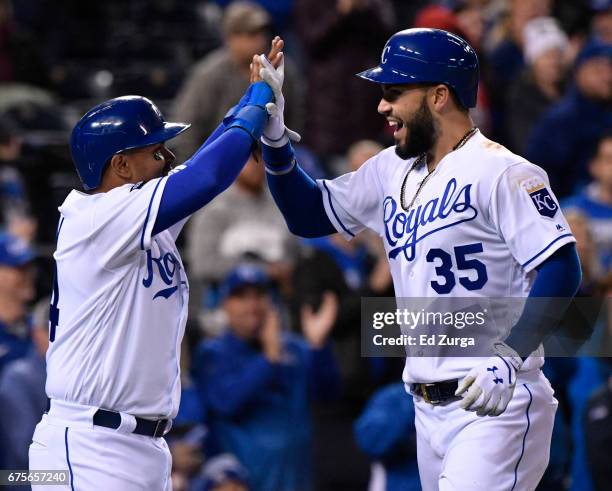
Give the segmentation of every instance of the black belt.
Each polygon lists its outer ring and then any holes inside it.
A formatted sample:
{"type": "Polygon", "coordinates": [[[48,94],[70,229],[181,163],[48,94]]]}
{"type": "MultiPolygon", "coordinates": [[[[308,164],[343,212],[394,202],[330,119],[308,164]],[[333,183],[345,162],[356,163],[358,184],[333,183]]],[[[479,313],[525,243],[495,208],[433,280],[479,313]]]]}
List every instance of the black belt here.
{"type": "MultiPolygon", "coordinates": [[[[132,433],[152,437],[159,437],[163,436],[168,423],[168,419],[152,420],[144,419],[139,417],[135,417],[136,422],[136,426],[132,433]]],[[[121,425],[121,417],[120,413],[103,409],[98,409],[93,417],[93,424],[99,426],[116,429],[121,425]]]]}
{"type": "Polygon", "coordinates": [[[433,383],[415,383],[411,384],[411,390],[413,394],[420,396],[427,402],[433,405],[440,404],[449,400],[459,398],[454,394],[458,387],[458,380],[451,380],[433,383]]]}

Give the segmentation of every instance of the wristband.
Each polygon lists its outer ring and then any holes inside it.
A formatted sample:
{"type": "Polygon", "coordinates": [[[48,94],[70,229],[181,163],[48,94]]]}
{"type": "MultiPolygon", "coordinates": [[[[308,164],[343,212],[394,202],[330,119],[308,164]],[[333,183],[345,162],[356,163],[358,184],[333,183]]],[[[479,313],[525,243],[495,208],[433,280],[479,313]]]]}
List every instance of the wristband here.
{"type": "Polygon", "coordinates": [[[524,361],[520,355],[510,346],[503,342],[496,342],[493,346],[495,355],[499,356],[507,361],[514,367],[517,372],[519,371],[524,361]]]}
{"type": "Polygon", "coordinates": [[[296,163],[295,154],[290,142],[288,141],[283,147],[274,147],[264,144],[262,147],[262,154],[265,165],[265,168],[268,173],[274,175],[280,175],[288,173],[295,167],[296,163]]]}
{"type": "Polygon", "coordinates": [[[274,96],[273,92],[271,88],[267,83],[263,81],[259,81],[250,85],[245,96],[246,100],[244,104],[246,106],[252,105],[260,107],[265,109],[266,104],[274,100],[274,96]]]}
{"type": "Polygon", "coordinates": [[[240,109],[225,130],[226,131],[232,128],[239,128],[247,132],[255,142],[259,141],[265,125],[268,119],[268,114],[265,109],[257,105],[248,105],[240,109]]]}
{"type": "Polygon", "coordinates": [[[264,82],[257,82],[249,85],[244,95],[240,99],[239,103],[230,108],[223,118],[223,123],[226,127],[230,125],[241,109],[249,105],[252,105],[265,108],[265,105],[273,100],[273,93],[271,88],[264,82]]]}

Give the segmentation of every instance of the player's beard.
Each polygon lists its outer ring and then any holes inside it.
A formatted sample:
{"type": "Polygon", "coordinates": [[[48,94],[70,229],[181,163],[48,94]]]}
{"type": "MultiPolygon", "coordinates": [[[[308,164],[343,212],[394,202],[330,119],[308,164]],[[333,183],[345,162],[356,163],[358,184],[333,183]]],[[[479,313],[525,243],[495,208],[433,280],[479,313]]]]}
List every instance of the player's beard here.
{"type": "Polygon", "coordinates": [[[425,95],[422,100],[419,108],[413,116],[411,120],[403,123],[406,128],[406,141],[403,143],[398,143],[395,148],[395,152],[400,158],[405,160],[416,157],[431,150],[435,143],[437,137],[437,133],[433,116],[427,105],[425,95]]]}

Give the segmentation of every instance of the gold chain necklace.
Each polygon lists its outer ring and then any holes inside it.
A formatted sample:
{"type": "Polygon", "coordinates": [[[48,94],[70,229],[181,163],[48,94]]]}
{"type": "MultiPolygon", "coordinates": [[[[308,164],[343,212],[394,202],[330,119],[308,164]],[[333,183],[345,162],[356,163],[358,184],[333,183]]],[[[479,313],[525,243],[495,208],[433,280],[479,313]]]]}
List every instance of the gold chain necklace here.
{"type": "MultiPolygon", "coordinates": [[[[422,153],[411,166],[403,180],[400,193],[400,202],[401,206],[405,211],[409,211],[414,204],[422,189],[433,173],[435,169],[428,173],[419,185],[410,203],[406,206],[404,197],[406,184],[409,176],[414,169],[423,164],[426,157],[426,153],[422,153]]],[[[473,127],[466,133],[452,149],[454,151],[460,148],[475,134],[478,129],[477,127],[473,127]]]]}

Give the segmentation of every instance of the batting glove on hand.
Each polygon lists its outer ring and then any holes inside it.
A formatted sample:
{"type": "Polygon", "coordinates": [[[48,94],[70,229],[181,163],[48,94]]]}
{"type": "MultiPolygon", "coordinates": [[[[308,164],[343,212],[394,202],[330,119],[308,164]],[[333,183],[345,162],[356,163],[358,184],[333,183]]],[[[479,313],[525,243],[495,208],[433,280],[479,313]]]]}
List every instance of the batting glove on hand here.
{"type": "Polygon", "coordinates": [[[282,57],[279,65],[276,70],[265,55],[260,55],[260,60],[262,67],[260,70],[260,75],[267,84],[271,87],[275,97],[275,102],[266,104],[266,109],[270,117],[261,137],[261,141],[265,144],[272,147],[281,147],[287,144],[289,140],[296,142],[300,141],[301,137],[298,133],[287,128],[284,123],[284,113],[285,101],[282,92],[282,88],[284,80],[284,57],[282,57]]]}
{"type": "Polygon", "coordinates": [[[505,411],[514,391],[516,383],[516,375],[522,363],[521,357],[508,353],[509,356],[503,356],[499,354],[488,359],[483,363],[474,368],[460,381],[455,395],[463,398],[459,406],[466,410],[475,411],[480,416],[499,416],[505,411]]]}

